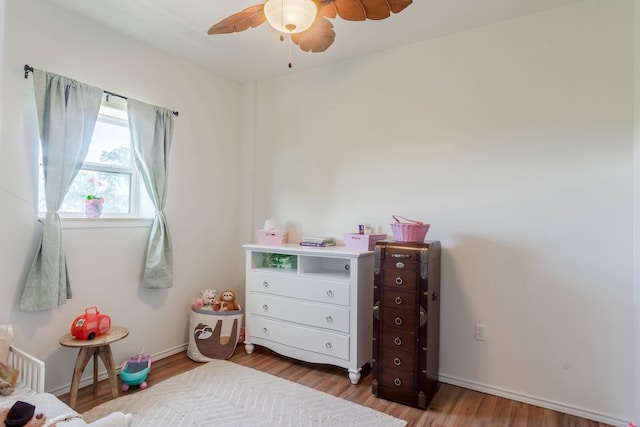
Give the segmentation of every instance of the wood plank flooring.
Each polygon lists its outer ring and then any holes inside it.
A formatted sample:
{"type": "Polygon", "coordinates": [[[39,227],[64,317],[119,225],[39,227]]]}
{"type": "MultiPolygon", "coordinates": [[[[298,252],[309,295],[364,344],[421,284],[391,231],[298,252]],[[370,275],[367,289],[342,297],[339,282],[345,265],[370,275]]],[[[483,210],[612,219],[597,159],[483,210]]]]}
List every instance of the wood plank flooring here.
{"type": "MultiPolygon", "coordinates": [[[[605,424],[510,400],[446,384],[440,384],[437,392],[428,409],[423,410],[376,398],[371,393],[371,372],[365,371],[359,384],[354,386],[349,381],[346,369],[325,365],[310,364],[281,356],[267,349],[257,346],[252,355],[246,355],[243,345],[239,345],[230,361],[262,371],[327,393],[388,414],[406,421],[409,427],[585,427],[612,427],[605,424]]],[[[186,351],[154,362],[147,380],[150,386],[201,365],[187,358],[186,351]]],[[[112,398],[110,392],[109,384],[107,380],[100,382],[95,393],[90,385],[79,390],[76,408],[78,412],[82,413],[112,398]]],[[[58,397],[68,405],[69,393],[58,397]]],[[[139,392],[139,388],[133,388],[126,393],[120,392],[121,395],[139,392]]]]}

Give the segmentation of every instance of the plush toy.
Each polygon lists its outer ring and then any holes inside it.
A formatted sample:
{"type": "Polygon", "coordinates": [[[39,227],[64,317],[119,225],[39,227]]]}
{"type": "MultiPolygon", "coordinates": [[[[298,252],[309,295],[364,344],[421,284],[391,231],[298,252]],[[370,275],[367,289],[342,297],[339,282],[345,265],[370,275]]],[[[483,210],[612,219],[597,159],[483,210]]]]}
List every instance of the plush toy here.
{"type": "Polygon", "coordinates": [[[0,363],[0,396],[7,396],[13,393],[19,375],[19,371],[13,368],[9,368],[4,365],[0,363]]]}
{"type": "Polygon", "coordinates": [[[19,374],[19,370],[11,367],[8,361],[9,353],[9,349],[13,341],[13,328],[9,325],[0,325],[0,396],[7,396],[13,393],[19,374]]]}
{"type": "Polygon", "coordinates": [[[212,289],[205,289],[201,291],[200,298],[202,302],[202,309],[209,310],[213,310],[215,305],[217,301],[217,291],[212,289]]]}
{"type": "Polygon", "coordinates": [[[196,309],[197,310],[201,310],[203,306],[203,303],[202,298],[192,298],[192,308],[196,309]]]}
{"type": "Polygon", "coordinates": [[[241,306],[237,303],[236,299],[236,295],[234,291],[230,290],[224,290],[220,295],[219,301],[214,305],[214,310],[219,311],[227,311],[240,310],[241,306]]]}

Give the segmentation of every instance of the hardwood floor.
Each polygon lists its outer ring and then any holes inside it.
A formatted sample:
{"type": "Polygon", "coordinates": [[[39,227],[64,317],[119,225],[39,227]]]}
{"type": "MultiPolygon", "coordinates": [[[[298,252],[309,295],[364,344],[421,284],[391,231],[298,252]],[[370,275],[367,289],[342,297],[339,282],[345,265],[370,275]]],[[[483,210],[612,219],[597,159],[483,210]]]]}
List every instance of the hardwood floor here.
{"type": "MultiPolygon", "coordinates": [[[[351,385],[345,369],[326,365],[310,364],[281,356],[257,345],[253,355],[246,355],[243,345],[239,345],[230,361],[268,373],[386,413],[406,421],[409,427],[527,427],[611,427],[605,424],[510,400],[442,383],[428,409],[423,410],[376,398],[371,393],[371,375],[369,371],[363,372],[363,377],[358,385],[351,385]]],[[[147,380],[150,386],[201,365],[187,358],[186,351],[154,362],[147,380]]],[[[89,386],[79,389],[76,410],[82,413],[112,398],[107,380],[99,382],[96,392],[89,386]]],[[[59,398],[68,404],[70,394],[65,394],[59,398]]],[[[139,392],[139,388],[132,388],[126,394],[139,392]]]]}

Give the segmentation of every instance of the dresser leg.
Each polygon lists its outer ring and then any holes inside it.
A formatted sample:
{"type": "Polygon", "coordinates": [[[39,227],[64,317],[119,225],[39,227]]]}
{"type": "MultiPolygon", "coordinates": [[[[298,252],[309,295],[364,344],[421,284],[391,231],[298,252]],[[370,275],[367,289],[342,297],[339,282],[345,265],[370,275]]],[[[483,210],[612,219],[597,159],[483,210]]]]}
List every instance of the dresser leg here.
{"type": "Polygon", "coordinates": [[[359,383],[361,376],[361,370],[359,369],[356,371],[349,370],[349,376],[351,383],[355,385],[359,383]]]}
{"type": "Polygon", "coordinates": [[[255,347],[252,343],[248,342],[245,341],[245,350],[247,354],[252,354],[253,350],[254,352],[254,347],[255,347]]]}

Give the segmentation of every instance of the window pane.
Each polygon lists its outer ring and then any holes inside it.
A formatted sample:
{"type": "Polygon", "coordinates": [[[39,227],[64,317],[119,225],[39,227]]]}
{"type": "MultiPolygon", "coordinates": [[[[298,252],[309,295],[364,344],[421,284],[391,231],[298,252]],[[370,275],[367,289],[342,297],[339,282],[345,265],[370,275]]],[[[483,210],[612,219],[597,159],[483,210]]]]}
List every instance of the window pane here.
{"type": "Polygon", "coordinates": [[[121,214],[127,214],[131,212],[130,200],[131,188],[131,174],[125,173],[97,172],[89,170],[83,169],[77,175],[66,196],[60,211],[75,213],[84,213],[84,201],[87,195],[101,197],[105,197],[102,213],[121,214]]]}
{"type": "Polygon", "coordinates": [[[126,122],[115,124],[103,116],[99,116],[91,141],[91,145],[84,163],[90,163],[121,166],[128,168],[131,166],[130,153],[130,136],[128,127],[126,122]]]}

